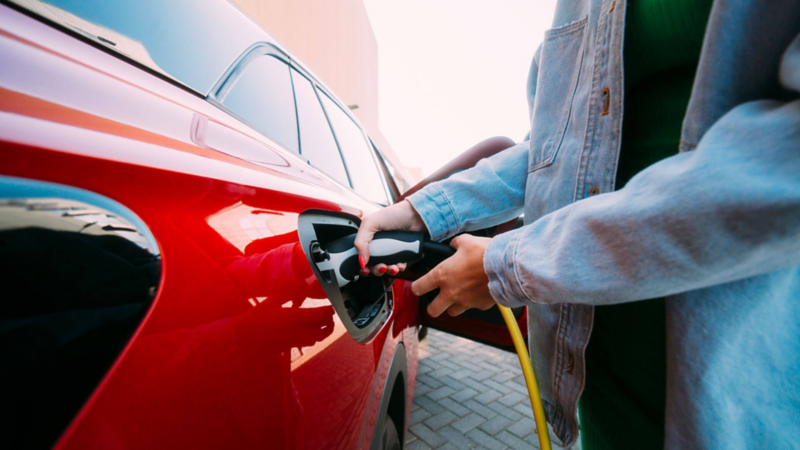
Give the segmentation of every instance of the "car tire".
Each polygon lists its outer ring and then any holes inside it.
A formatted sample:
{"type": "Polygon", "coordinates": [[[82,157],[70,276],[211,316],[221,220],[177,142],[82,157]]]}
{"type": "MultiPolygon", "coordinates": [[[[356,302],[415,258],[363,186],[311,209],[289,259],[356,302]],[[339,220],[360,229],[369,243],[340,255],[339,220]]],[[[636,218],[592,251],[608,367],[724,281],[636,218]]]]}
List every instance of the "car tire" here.
{"type": "Polygon", "coordinates": [[[381,431],[382,434],[381,439],[381,450],[401,450],[402,448],[398,432],[396,427],[391,417],[387,415],[381,431]]]}

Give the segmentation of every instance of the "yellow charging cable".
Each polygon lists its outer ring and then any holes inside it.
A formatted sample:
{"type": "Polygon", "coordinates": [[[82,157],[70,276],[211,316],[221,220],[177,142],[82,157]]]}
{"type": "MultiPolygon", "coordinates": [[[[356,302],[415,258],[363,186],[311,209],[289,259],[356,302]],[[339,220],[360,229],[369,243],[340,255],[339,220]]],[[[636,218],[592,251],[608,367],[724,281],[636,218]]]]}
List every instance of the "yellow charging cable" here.
{"type": "Polygon", "coordinates": [[[538,435],[540,446],[542,450],[551,450],[551,445],[543,407],[528,351],[514,315],[510,309],[499,304],[498,307],[505,321],[510,333],[518,355],[530,398],[538,435]]]}

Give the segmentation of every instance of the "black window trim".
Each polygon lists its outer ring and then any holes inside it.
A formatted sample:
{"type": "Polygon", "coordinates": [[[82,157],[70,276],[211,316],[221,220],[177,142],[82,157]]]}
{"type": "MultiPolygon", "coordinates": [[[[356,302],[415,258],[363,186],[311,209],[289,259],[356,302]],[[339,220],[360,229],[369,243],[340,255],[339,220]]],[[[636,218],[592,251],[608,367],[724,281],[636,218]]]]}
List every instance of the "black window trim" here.
{"type": "Polygon", "coordinates": [[[368,139],[379,161],[380,168],[383,173],[389,188],[389,195],[393,202],[402,195],[396,181],[389,170],[387,165],[386,158],[383,154],[377,147],[372,139],[368,135],[368,139]]]}
{"type": "Polygon", "coordinates": [[[379,155],[376,147],[369,136],[365,134],[367,141],[367,146],[375,162],[375,164],[382,182],[381,183],[385,193],[386,197],[390,204],[393,204],[396,198],[390,186],[382,159],[379,155]]]}
{"type": "Polygon", "coordinates": [[[289,68],[290,82],[292,88],[294,107],[296,123],[296,130],[298,142],[298,156],[304,160],[309,165],[311,165],[309,159],[303,156],[302,141],[302,137],[300,133],[300,121],[297,98],[293,71],[291,63],[287,63],[289,68]]]}
{"type": "MultiPolygon", "coordinates": [[[[317,91],[318,97],[320,92],[325,95],[337,105],[356,125],[361,130],[362,134],[367,141],[368,147],[372,147],[373,151],[378,154],[376,163],[378,166],[379,172],[386,169],[383,163],[383,156],[377,149],[371,138],[362,125],[352,114],[348,108],[334,94],[318,81],[305,69],[301,67],[299,62],[293,60],[292,66],[302,75],[311,81],[317,91]]],[[[368,199],[357,192],[353,189],[351,180],[350,190],[354,192],[361,197],[372,203],[380,205],[381,204],[368,199]]],[[[346,163],[340,149],[341,158],[346,171],[348,171],[346,163]]],[[[399,193],[394,181],[393,177],[389,176],[392,182],[392,187],[399,193]]],[[[335,131],[330,123],[330,119],[328,119],[329,126],[335,137],[335,131]]],[[[321,99],[318,99],[325,113],[327,119],[327,112],[322,104],[321,99]]],[[[391,192],[387,192],[387,199],[392,200],[391,192]]],[[[337,139],[337,148],[339,146],[337,139]]]]}
{"type": "MultiPolygon", "coordinates": [[[[334,137],[339,154],[341,160],[345,169],[345,173],[347,174],[350,190],[361,196],[354,188],[352,179],[349,168],[343,154],[336,131],[332,125],[329,114],[320,97],[320,89],[314,82],[315,94],[317,95],[317,99],[324,113],[329,127],[334,137]]],[[[322,95],[326,95],[329,99],[333,98],[322,90],[322,95]]],[[[338,105],[339,104],[334,101],[338,105]]]]}
{"type": "MultiPolygon", "coordinates": [[[[290,67],[296,71],[301,76],[310,82],[320,108],[323,112],[329,129],[334,139],[338,153],[338,155],[344,169],[348,182],[347,188],[355,192],[352,185],[352,180],[341,150],[339,143],[327,112],[319,97],[319,90],[318,83],[311,77],[299,70],[295,64],[290,64],[290,67]]],[[[315,167],[306,159],[310,166],[321,172],[321,170],[315,167]]],[[[329,176],[328,177],[340,184],[342,183],[329,176]]],[[[297,111],[297,104],[295,103],[296,114],[300,114],[297,111]]],[[[298,137],[299,135],[299,115],[298,117],[298,137]]],[[[292,78],[293,88],[294,90],[294,78],[292,78]]],[[[302,156],[302,141],[300,145],[302,156]]]]}

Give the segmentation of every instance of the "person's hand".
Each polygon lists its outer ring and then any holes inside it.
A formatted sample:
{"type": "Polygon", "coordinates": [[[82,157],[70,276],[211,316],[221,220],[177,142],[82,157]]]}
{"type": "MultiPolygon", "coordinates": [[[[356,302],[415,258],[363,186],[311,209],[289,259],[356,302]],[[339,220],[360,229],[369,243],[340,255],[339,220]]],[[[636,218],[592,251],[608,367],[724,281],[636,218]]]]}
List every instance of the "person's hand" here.
{"type": "Polygon", "coordinates": [[[444,261],[424,276],[412,284],[412,291],[415,295],[420,296],[437,288],[441,291],[427,309],[428,314],[433,317],[437,317],[446,311],[452,316],[456,316],[471,308],[486,310],[492,307],[495,302],[489,291],[488,285],[489,281],[484,269],[483,262],[484,255],[491,238],[483,238],[465,234],[458,236],[451,241],[451,246],[457,251],[454,255],[444,261]]]}
{"type": "MultiPolygon", "coordinates": [[[[370,271],[366,267],[369,261],[369,244],[372,240],[377,231],[399,230],[422,231],[426,228],[420,216],[408,201],[404,201],[378,211],[367,216],[363,219],[358,231],[355,241],[355,246],[358,252],[361,266],[361,275],[367,275],[370,271]]],[[[382,264],[375,265],[371,270],[373,275],[380,276],[388,272],[393,276],[406,268],[406,264],[402,263],[389,266],[382,264]]]]}

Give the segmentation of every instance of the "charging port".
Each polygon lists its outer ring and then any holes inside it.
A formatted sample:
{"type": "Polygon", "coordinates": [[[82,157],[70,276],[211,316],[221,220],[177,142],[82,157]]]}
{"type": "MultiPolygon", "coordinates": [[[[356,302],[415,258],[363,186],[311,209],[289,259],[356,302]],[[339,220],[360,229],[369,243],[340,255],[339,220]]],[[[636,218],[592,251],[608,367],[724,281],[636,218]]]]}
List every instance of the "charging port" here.
{"type": "Polygon", "coordinates": [[[298,233],[309,263],[344,326],[357,342],[362,343],[367,342],[372,336],[390,316],[393,300],[387,279],[370,276],[359,277],[341,287],[334,272],[325,268],[330,259],[327,244],[357,232],[360,223],[359,218],[345,214],[326,211],[312,210],[300,214],[298,221],[298,233]]]}

